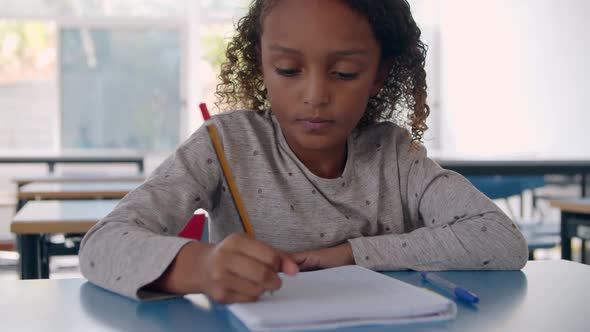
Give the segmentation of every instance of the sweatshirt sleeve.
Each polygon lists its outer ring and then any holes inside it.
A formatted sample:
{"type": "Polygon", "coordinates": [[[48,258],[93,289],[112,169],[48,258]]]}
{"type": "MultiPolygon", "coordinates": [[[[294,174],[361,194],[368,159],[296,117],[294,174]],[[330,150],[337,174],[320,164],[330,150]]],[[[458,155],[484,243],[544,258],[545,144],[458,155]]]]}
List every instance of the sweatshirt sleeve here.
{"type": "Polygon", "coordinates": [[[408,227],[404,234],[391,234],[350,239],[356,264],[378,270],[403,270],[408,269],[420,271],[457,270],[511,270],[520,269],[525,265],[528,258],[528,250],[526,241],[516,225],[492,201],[479,191],[465,178],[459,174],[442,168],[436,162],[426,157],[426,150],[422,147],[412,152],[408,145],[401,145],[398,150],[397,162],[400,181],[401,195],[408,227]]]}
{"type": "Polygon", "coordinates": [[[169,296],[141,289],[161,276],[176,256],[180,249],[192,240],[176,237],[199,207],[209,211],[217,204],[221,183],[221,172],[205,126],[202,126],[154,171],[144,183],[124,197],[114,210],[92,228],[83,238],[80,250],[80,265],[82,274],[91,282],[104,288],[131,298],[142,299],[169,296]]]}

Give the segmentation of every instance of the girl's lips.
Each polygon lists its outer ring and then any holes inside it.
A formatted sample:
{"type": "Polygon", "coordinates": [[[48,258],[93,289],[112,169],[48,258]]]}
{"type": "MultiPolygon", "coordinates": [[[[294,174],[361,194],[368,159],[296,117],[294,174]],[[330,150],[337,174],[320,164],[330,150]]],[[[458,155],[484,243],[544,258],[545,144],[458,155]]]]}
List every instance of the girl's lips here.
{"type": "Polygon", "coordinates": [[[324,129],[334,124],[334,121],[327,120],[313,119],[305,119],[301,120],[298,120],[303,126],[305,129],[314,131],[324,129]]]}

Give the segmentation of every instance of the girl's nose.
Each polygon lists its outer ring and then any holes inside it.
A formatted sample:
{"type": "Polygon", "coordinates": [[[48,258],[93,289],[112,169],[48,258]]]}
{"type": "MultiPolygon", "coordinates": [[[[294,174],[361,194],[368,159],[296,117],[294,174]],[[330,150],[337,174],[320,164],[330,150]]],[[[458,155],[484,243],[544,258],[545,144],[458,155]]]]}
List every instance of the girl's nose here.
{"type": "Polygon", "coordinates": [[[327,78],[320,75],[310,75],[306,83],[305,92],[304,103],[309,106],[313,108],[321,107],[327,105],[330,101],[330,97],[328,89],[328,85],[329,83],[327,78]]]}

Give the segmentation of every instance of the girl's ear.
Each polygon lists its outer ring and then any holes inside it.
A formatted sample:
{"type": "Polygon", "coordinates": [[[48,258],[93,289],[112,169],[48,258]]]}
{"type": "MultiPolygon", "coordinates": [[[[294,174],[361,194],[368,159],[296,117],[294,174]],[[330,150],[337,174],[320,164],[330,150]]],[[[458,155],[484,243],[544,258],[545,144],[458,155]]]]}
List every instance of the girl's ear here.
{"type": "Polygon", "coordinates": [[[371,96],[373,97],[377,95],[387,80],[390,72],[393,65],[393,59],[384,59],[380,64],[377,73],[376,78],[371,89],[371,96]]]}

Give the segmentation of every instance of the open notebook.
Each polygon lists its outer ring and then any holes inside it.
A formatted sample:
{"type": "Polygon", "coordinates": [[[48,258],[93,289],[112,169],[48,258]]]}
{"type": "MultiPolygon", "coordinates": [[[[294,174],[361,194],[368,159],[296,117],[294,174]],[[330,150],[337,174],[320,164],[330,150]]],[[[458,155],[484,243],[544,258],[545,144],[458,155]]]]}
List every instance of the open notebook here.
{"type": "Polygon", "coordinates": [[[302,330],[330,328],[370,324],[384,324],[418,322],[453,319],[456,315],[457,309],[455,302],[437,294],[358,266],[345,266],[336,268],[310,272],[302,272],[292,277],[281,275],[283,282],[282,288],[272,294],[264,294],[256,303],[234,304],[228,306],[232,313],[252,331],[302,330]]]}

